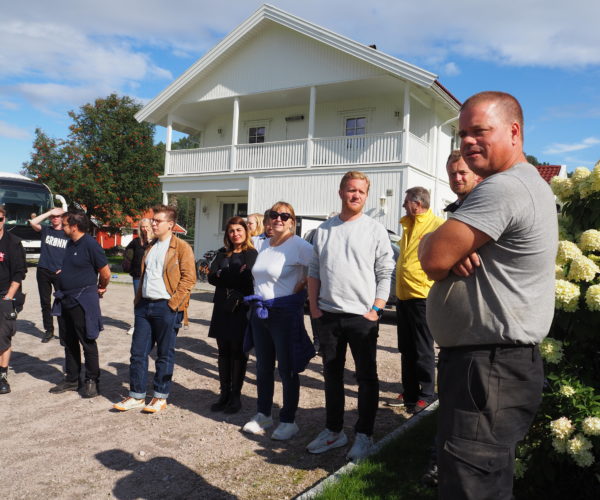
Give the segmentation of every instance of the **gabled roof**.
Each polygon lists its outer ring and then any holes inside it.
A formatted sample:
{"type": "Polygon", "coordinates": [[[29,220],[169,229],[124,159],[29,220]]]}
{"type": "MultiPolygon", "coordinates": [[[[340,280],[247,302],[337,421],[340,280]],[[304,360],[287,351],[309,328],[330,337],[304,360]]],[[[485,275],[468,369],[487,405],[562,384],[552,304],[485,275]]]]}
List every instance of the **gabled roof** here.
{"type": "Polygon", "coordinates": [[[561,169],[561,165],[537,165],[536,167],[542,177],[546,182],[550,183],[551,179],[556,176],[560,174],[561,169]]]}
{"type": "Polygon", "coordinates": [[[436,80],[436,75],[416,66],[401,60],[310,22],[304,20],[271,5],[265,3],[249,18],[235,29],[187,70],[134,116],[139,121],[148,121],[156,123],[168,112],[170,106],[181,92],[189,89],[201,75],[215,65],[224,57],[233,51],[250,35],[269,22],[273,22],[335,48],[340,51],[377,67],[392,75],[406,80],[421,87],[429,88],[453,107],[460,103],[436,80]]]}

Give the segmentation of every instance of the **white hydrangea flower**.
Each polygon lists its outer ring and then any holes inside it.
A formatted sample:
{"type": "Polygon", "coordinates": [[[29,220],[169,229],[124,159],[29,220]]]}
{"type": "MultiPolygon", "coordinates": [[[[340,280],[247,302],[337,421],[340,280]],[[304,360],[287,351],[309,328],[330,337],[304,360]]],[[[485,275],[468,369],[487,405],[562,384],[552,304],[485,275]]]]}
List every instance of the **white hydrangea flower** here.
{"type": "Polygon", "coordinates": [[[597,264],[590,259],[582,255],[574,258],[571,263],[568,275],[569,280],[590,282],[594,280],[597,274],[600,273],[600,269],[597,264]]]}
{"type": "Polygon", "coordinates": [[[558,340],[551,338],[547,337],[540,343],[539,348],[542,357],[547,363],[552,364],[556,364],[560,362],[563,356],[562,342],[558,340]]]}
{"type": "Polygon", "coordinates": [[[598,162],[597,162],[590,175],[588,180],[594,192],[600,192],[600,161],[598,162]]]}
{"type": "Polygon", "coordinates": [[[578,308],[578,303],[581,292],[578,285],[569,281],[561,279],[557,279],[555,282],[555,305],[556,309],[563,310],[567,312],[575,312],[578,308]]]}
{"type": "Polygon", "coordinates": [[[571,177],[571,179],[574,183],[578,183],[586,179],[591,173],[589,169],[585,167],[577,167],[574,171],[571,177]]]}
{"type": "Polygon", "coordinates": [[[558,265],[559,264],[555,264],[555,279],[564,279],[566,278],[565,271],[563,267],[558,265]]]}
{"type": "Polygon", "coordinates": [[[595,229],[590,229],[583,232],[580,237],[579,243],[579,247],[583,252],[587,252],[600,251],[600,231],[595,229]]]}
{"type": "Polygon", "coordinates": [[[563,178],[555,176],[551,180],[551,187],[553,192],[559,199],[559,200],[564,202],[569,200],[573,196],[575,192],[573,181],[569,178],[563,178]]]}
{"type": "Polygon", "coordinates": [[[575,462],[578,466],[583,468],[591,466],[594,463],[595,459],[593,455],[590,451],[584,451],[577,454],[572,457],[575,462]]]}
{"type": "Polygon", "coordinates": [[[587,308],[591,311],[600,311],[600,285],[593,285],[588,288],[585,297],[587,308]]]}
{"type": "Polygon", "coordinates": [[[553,421],[549,425],[553,436],[559,439],[565,439],[569,437],[574,430],[574,427],[571,421],[566,417],[562,417],[558,419],[553,421]]]}
{"type": "Polygon", "coordinates": [[[569,262],[575,258],[582,255],[580,248],[574,243],[570,241],[560,241],[558,247],[557,255],[556,260],[556,264],[563,265],[569,262]]]}
{"type": "Polygon", "coordinates": [[[567,453],[567,447],[568,439],[566,438],[562,439],[558,438],[554,438],[552,441],[552,445],[556,452],[559,453],[567,453]]]}
{"type": "Polygon", "coordinates": [[[572,455],[576,455],[584,451],[590,450],[593,446],[590,440],[580,433],[577,433],[573,438],[568,441],[567,446],[567,451],[572,455]]]}
{"type": "Polygon", "coordinates": [[[582,429],[585,434],[591,436],[600,436],[600,417],[596,417],[590,416],[592,417],[587,417],[583,420],[582,425],[582,429]]]}
{"type": "Polygon", "coordinates": [[[559,392],[562,395],[566,397],[572,397],[576,392],[574,388],[572,386],[568,385],[564,385],[560,387],[559,392]]]}

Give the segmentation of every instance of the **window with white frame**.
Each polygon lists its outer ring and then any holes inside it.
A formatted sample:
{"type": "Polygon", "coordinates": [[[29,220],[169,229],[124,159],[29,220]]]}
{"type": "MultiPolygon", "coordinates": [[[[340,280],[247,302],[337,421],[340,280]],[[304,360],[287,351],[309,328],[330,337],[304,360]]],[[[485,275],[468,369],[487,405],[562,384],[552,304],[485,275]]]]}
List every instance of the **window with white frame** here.
{"type": "Polygon", "coordinates": [[[366,116],[359,116],[355,117],[350,117],[345,119],[345,136],[366,135],[366,130],[367,120],[366,116]]]}
{"type": "Polygon", "coordinates": [[[248,144],[264,143],[266,135],[266,126],[258,126],[256,127],[249,127],[248,132],[248,144]]]}

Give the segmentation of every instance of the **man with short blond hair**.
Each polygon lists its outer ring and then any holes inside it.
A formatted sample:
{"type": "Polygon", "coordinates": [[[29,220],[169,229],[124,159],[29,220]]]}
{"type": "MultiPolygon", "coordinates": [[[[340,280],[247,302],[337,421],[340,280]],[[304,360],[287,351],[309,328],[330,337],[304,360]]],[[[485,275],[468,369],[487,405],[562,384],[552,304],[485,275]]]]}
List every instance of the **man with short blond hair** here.
{"type": "Polygon", "coordinates": [[[427,322],[440,349],[438,369],[439,414],[438,426],[439,498],[444,499],[511,499],[516,444],[525,436],[541,401],[543,382],[543,368],[538,345],[548,333],[554,313],[554,268],[558,231],[554,196],[536,168],[527,163],[523,150],[523,119],[519,103],[513,96],[499,92],[482,92],[468,99],[462,106],[459,119],[462,157],[473,172],[484,179],[440,228],[422,240],[419,255],[423,269],[435,282],[427,300],[427,322]]]}

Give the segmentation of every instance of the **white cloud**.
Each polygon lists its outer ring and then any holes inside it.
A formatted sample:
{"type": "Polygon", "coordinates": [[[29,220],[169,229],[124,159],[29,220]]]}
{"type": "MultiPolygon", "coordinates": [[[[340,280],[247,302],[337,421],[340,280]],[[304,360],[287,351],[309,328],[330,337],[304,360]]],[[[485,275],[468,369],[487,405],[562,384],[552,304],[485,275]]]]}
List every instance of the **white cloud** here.
{"type": "Polygon", "coordinates": [[[460,69],[456,63],[452,62],[449,62],[444,65],[442,72],[443,75],[450,77],[459,75],[461,73],[460,69]]]}
{"type": "Polygon", "coordinates": [[[30,136],[29,132],[19,127],[10,124],[0,120],[0,137],[4,137],[10,139],[15,139],[19,140],[28,139],[30,136]]]}
{"type": "Polygon", "coordinates": [[[589,137],[577,143],[570,144],[566,144],[556,143],[550,145],[542,152],[545,154],[561,154],[586,149],[594,146],[600,143],[600,139],[593,137],[589,137]]]}

